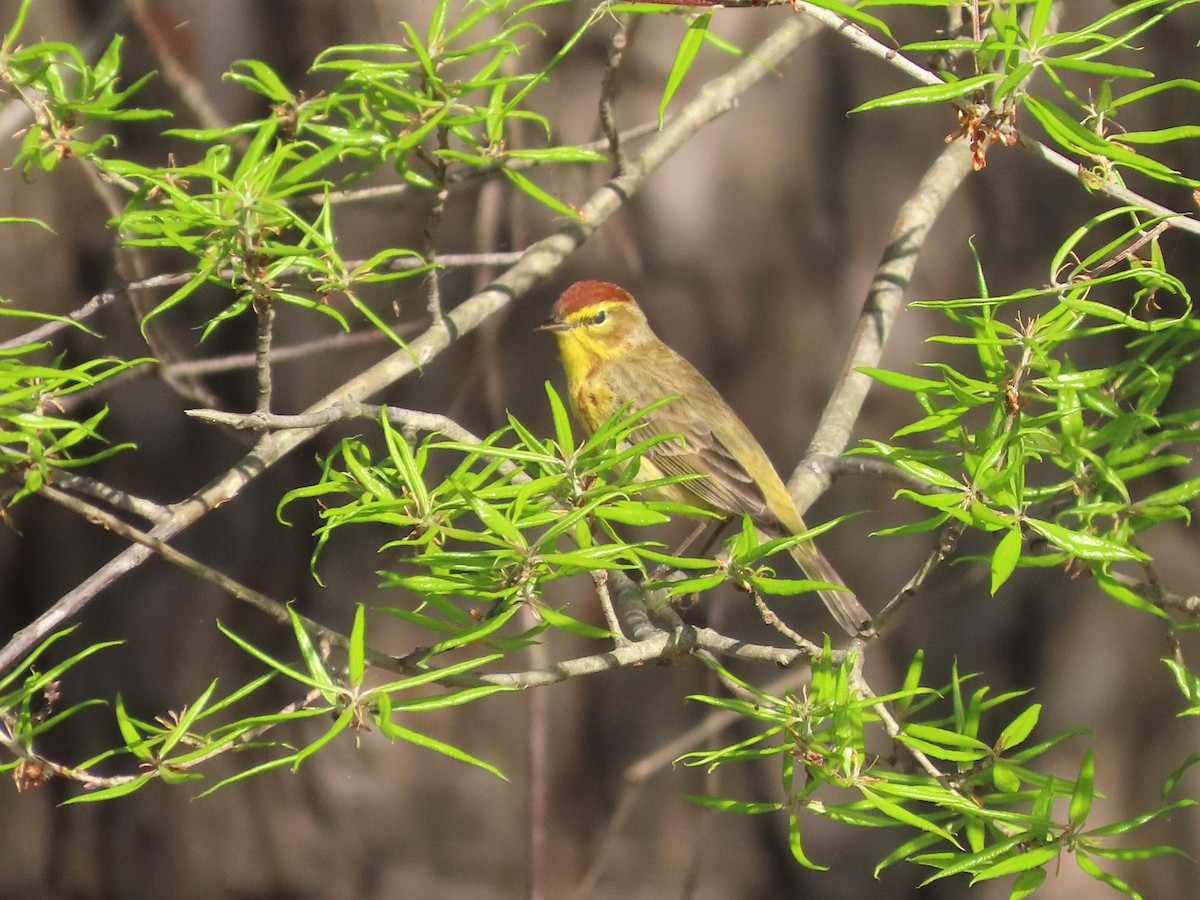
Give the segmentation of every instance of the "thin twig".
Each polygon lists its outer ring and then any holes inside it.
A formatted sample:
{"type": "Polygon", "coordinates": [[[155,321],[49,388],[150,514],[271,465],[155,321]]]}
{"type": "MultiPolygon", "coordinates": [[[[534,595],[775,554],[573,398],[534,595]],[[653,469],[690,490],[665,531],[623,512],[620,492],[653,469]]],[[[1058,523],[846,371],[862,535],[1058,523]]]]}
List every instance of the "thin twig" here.
{"type": "MultiPolygon", "coordinates": [[[[438,155],[421,153],[433,171],[433,181],[438,187],[434,201],[426,216],[423,232],[424,246],[423,258],[431,267],[426,274],[424,288],[426,300],[426,307],[432,321],[432,328],[442,329],[446,327],[440,293],[440,279],[437,267],[437,238],[449,194],[448,165],[444,158],[438,155]]],[[[439,146],[443,150],[448,148],[448,129],[440,124],[437,129],[439,146]]]]}
{"type": "Polygon", "coordinates": [[[750,593],[754,604],[764,622],[779,633],[812,658],[819,658],[822,649],[785,624],[779,617],[764,601],[758,591],[751,590],[750,593]]]}
{"type": "Polygon", "coordinates": [[[616,126],[613,107],[618,92],[620,67],[624,52],[632,38],[637,25],[643,20],[643,16],[632,16],[628,15],[617,16],[618,29],[614,34],[610,43],[606,67],[602,81],[599,105],[599,118],[602,130],[608,142],[608,149],[613,161],[615,174],[620,175],[624,173],[626,162],[625,155],[620,146],[621,136],[616,126]]]}
{"type": "Polygon", "coordinates": [[[200,126],[206,129],[224,129],[229,124],[219,113],[209,99],[202,83],[188,71],[175,52],[171,40],[147,8],[146,0],[126,0],[136,22],[159,61],[161,71],[167,84],[174,88],[186,107],[192,112],[200,126]]]}
{"type": "Polygon", "coordinates": [[[130,494],[99,481],[71,472],[59,469],[53,472],[52,483],[56,486],[77,493],[91,496],[104,502],[115,509],[136,515],[148,521],[157,523],[168,519],[170,515],[169,508],[145,498],[130,494]]]}
{"type": "MultiPolygon", "coordinates": [[[[221,572],[175,549],[164,541],[134,527],[99,507],[52,487],[44,487],[39,494],[88,520],[137,545],[142,546],[162,557],[166,561],[215,586],[264,613],[280,623],[290,624],[291,619],[287,605],[244,585],[221,572]]],[[[296,614],[306,631],[313,637],[344,650],[349,650],[349,641],[347,637],[302,615],[296,614]]],[[[410,674],[412,669],[387,654],[367,648],[365,657],[371,665],[401,674],[410,674]]]]}
{"type": "Polygon", "coordinates": [[[608,586],[608,571],[599,568],[591,573],[596,589],[598,598],[609,629],[614,641],[617,646],[623,646],[631,643],[622,630],[620,622],[613,605],[608,586]]]}
{"type": "MultiPolygon", "coordinates": [[[[295,360],[311,360],[312,354],[352,349],[367,344],[377,344],[389,340],[387,335],[375,329],[349,332],[339,332],[331,336],[282,347],[273,347],[271,351],[272,365],[295,360]]],[[[258,356],[254,353],[244,353],[170,364],[167,368],[182,373],[201,373],[210,374],[250,368],[256,365],[258,356]]],[[[394,328],[402,338],[406,336],[404,327],[394,328]]]]}
{"type": "Polygon", "coordinates": [[[336,402],[323,409],[296,415],[261,413],[242,414],[202,409],[184,411],[190,418],[239,429],[254,430],[288,430],[321,428],[334,423],[358,419],[379,420],[380,415],[386,413],[389,422],[400,427],[417,431],[442,433],[459,442],[475,444],[482,443],[481,439],[449,417],[438,414],[389,406],[360,403],[349,400],[336,402]]]}
{"type": "MultiPolygon", "coordinates": [[[[186,283],[194,276],[194,272],[166,274],[130,281],[95,295],[80,308],[67,315],[44,324],[21,335],[0,343],[0,351],[46,340],[58,332],[93,316],[96,312],[121,299],[129,292],[179,286],[186,283]]],[[[524,251],[460,254],[440,254],[437,262],[445,269],[515,265],[523,257],[524,251]]],[[[425,265],[425,259],[411,257],[398,257],[388,261],[386,271],[400,271],[425,265]]],[[[165,362],[166,368],[179,372],[204,371],[209,361],[199,360],[165,362]]],[[[215,272],[215,278],[227,280],[234,275],[232,268],[215,272]]],[[[344,260],[345,269],[352,270],[367,260],[344,260]]],[[[287,268],[280,273],[280,277],[300,273],[300,268],[287,268]]],[[[285,351],[275,351],[276,360],[285,351]]]]}
{"type": "Polygon", "coordinates": [[[874,618],[872,624],[875,634],[882,633],[890,620],[904,604],[916,597],[930,574],[955,552],[958,541],[965,527],[962,523],[955,522],[942,531],[936,547],[927,557],[918,570],[884,608],[874,618]]]}
{"type": "Polygon", "coordinates": [[[253,304],[257,326],[255,354],[255,365],[257,377],[257,393],[256,408],[258,412],[266,414],[271,411],[273,392],[272,363],[272,344],[274,332],[275,306],[271,296],[265,295],[257,298],[253,304]]]}
{"type": "Polygon", "coordinates": [[[1157,223],[1154,227],[1146,231],[1126,248],[1116,253],[1102,263],[1087,271],[1089,277],[1097,275],[1122,261],[1131,259],[1142,246],[1158,237],[1171,227],[1173,223],[1173,219],[1167,219],[1157,223]]]}

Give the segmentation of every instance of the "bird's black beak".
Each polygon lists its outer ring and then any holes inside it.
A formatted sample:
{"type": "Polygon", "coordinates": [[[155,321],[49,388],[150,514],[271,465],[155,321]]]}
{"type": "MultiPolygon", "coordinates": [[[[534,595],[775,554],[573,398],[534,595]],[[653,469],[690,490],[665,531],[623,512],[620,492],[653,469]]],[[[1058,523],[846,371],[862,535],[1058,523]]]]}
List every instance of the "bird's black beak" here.
{"type": "Polygon", "coordinates": [[[536,326],[535,330],[541,331],[558,332],[566,330],[572,327],[572,325],[557,319],[552,318],[536,326]]]}

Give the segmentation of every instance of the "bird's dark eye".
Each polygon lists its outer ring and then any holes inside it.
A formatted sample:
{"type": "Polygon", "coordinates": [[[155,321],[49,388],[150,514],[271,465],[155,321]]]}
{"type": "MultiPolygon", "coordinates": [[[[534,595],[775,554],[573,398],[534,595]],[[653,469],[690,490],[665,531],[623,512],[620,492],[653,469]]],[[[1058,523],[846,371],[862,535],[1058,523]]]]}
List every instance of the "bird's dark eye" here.
{"type": "Polygon", "coordinates": [[[591,324],[596,325],[602,324],[607,318],[607,310],[598,310],[591,318],[591,324]]]}

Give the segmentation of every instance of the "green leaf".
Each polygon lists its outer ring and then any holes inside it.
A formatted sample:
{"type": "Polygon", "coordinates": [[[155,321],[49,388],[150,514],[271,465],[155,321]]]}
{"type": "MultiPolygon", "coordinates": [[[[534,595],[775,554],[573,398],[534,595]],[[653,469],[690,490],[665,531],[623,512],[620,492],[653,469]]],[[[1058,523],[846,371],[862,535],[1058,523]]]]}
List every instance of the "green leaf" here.
{"type": "Polygon", "coordinates": [[[187,734],[193,723],[206,709],[208,702],[217,686],[217,681],[215,678],[200,696],[190,704],[185,712],[178,720],[174,726],[164,737],[161,745],[158,750],[158,758],[165,758],[187,734]]]}
{"type": "Polygon", "coordinates": [[[574,221],[581,219],[579,211],[567,205],[539,186],[519,171],[506,166],[500,169],[506,177],[517,187],[531,198],[574,221]]]}
{"type": "Polygon", "coordinates": [[[1014,882],[1010,894],[1010,900],[1021,900],[1037,891],[1047,878],[1047,871],[1040,867],[1028,870],[1020,875],[1014,882]]]}
{"type": "Polygon", "coordinates": [[[550,406],[557,444],[560,451],[565,457],[570,456],[576,452],[576,445],[570,419],[564,403],[549,381],[544,384],[550,406]]]}
{"type": "Polygon", "coordinates": [[[957,846],[961,846],[954,835],[931,820],[924,818],[909,810],[905,807],[869,790],[864,784],[858,784],[858,789],[868,804],[890,818],[900,822],[938,836],[944,840],[957,846]]]}
{"type": "Polygon", "coordinates": [[[276,103],[290,103],[293,99],[292,94],[271,67],[258,59],[241,59],[234,62],[224,77],[239,83],[251,90],[261,94],[276,103]]]}
{"type": "Polygon", "coordinates": [[[0,46],[0,56],[7,56],[16,42],[24,26],[31,5],[33,0],[22,0],[15,14],[13,24],[5,35],[3,42],[0,46]]]}
{"type": "Polygon", "coordinates": [[[1015,794],[1021,791],[1022,781],[1016,767],[1004,761],[997,761],[994,765],[991,773],[993,783],[997,790],[1006,794],[1015,794]]]}
{"type": "Polygon", "coordinates": [[[1058,856],[1060,852],[1060,847],[1054,844],[1034,848],[1005,858],[979,872],[971,881],[972,885],[980,882],[1035,869],[1044,865],[1058,856]]]}
{"type": "Polygon", "coordinates": [[[391,739],[400,739],[421,747],[432,750],[455,760],[467,763],[488,772],[505,781],[509,780],[497,767],[466,752],[457,747],[387,720],[389,724],[379,723],[382,732],[391,739]]]}
{"type": "Polygon", "coordinates": [[[1088,831],[1086,836],[1090,839],[1126,834],[1160,817],[1182,809],[1191,807],[1196,805],[1196,801],[1189,799],[1184,799],[1167,804],[1127,819],[1088,831]]]}
{"type": "Polygon", "coordinates": [[[999,73],[987,73],[936,85],[930,85],[907,89],[868,101],[850,110],[850,114],[865,111],[911,105],[937,103],[973,95],[976,90],[986,85],[1000,80],[1003,76],[999,73]]]}
{"type": "Polygon", "coordinates": [[[706,12],[694,18],[689,24],[677,50],[658,109],[658,125],[661,130],[664,125],[666,109],[690,68],[704,40],[712,16],[712,12],[706,12]]]}
{"type": "Polygon", "coordinates": [[[1087,748],[1084,753],[1078,777],[1071,798],[1069,810],[1069,821],[1072,827],[1077,830],[1081,827],[1090,812],[1094,793],[1094,778],[1095,774],[1094,755],[1092,748],[1087,748]]]}
{"type": "Polygon", "coordinates": [[[155,778],[154,773],[147,773],[109,787],[73,797],[63,801],[62,806],[82,803],[106,801],[126,796],[144,787],[155,778]]]}
{"type": "Polygon", "coordinates": [[[1111,576],[1104,573],[1097,573],[1095,579],[1098,586],[1108,594],[1119,601],[1138,610],[1169,620],[1169,615],[1160,607],[1142,597],[1128,587],[1114,580],[1111,576]]]}
{"type": "Polygon", "coordinates": [[[611,637],[610,631],[577,620],[561,611],[548,606],[543,605],[538,607],[538,612],[541,617],[554,628],[582,637],[594,639],[607,639],[611,637]]]}
{"type": "Polygon", "coordinates": [[[1084,872],[1093,878],[1124,894],[1137,900],[1141,900],[1141,895],[1135,891],[1124,881],[1100,868],[1091,858],[1086,851],[1081,848],[1075,855],[1078,866],[1084,872]]]}
{"type": "Polygon", "coordinates": [[[948,747],[964,748],[986,754],[991,750],[984,742],[968,735],[953,731],[919,723],[910,723],[905,726],[904,731],[899,737],[914,737],[928,743],[933,743],[948,747]]]}
{"type": "Polygon", "coordinates": [[[828,867],[816,863],[809,859],[805,853],[802,846],[801,825],[799,816],[793,814],[789,816],[789,847],[793,856],[802,866],[811,870],[822,871],[827,871],[828,867]]]}
{"type": "Polygon", "coordinates": [[[329,686],[327,679],[323,681],[318,681],[275,659],[229,630],[218,622],[217,626],[220,631],[244,650],[278,672],[308,687],[325,691],[329,686]]]}
{"type": "Polygon", "coordinates": [[[998,544],[993,554],[991,562],[991,593],[994,597],[997,591],[1008,579],[1014,571],[1019,560],[1023,541],[1021,529],[1017,526],[1008,530],[998,544]]]}
{"type": "Polygon", "coordinates": [[[940,390],[943,386],[943,382],[885,369],[870,367],[859,367],[855,370],[879,382],[888,386],[915,393],[940,390]]]}
{"type": "Polygon", "coordinates": [[[1084,559],[1103,561],[1131,560],[1140,561],[1148,561],[1149,557],[1143,552],[1132,546],[1106,538],[1074,531],[1050,522],[1033,518],[1029,518],[1025,520],[1031,528],[1046,538],[1052,543],[1074,556],[1084,559]]]}
{"type": "Polygon", "coordinates": [[[348,675],[352,686],[358,687],[362,684],[365,673],[365,609],[362,603],[356,604],[355,613],[349,644],[348,675]]]}
{"type": "Polygon", "coordinates": [[[1200,137],[1200,126],[1190,125],[1182,125],[1146,131],[1133,131],[1121,132],[1117,137],[1117,141],[1126,143],[1155,144],[1200,137]]]}
{"type": "Polygon", "coordinates": [[[1035,0],[1034,9],[1030,18],[1028,35],[1031,46],[1036,46],[1038,42],[1045,33],[1052,9],[1054,4],[1054,0],[1035,0]]]}
{"type": "Polygon", "coordinates": [[[782,804],[777,802],[759,802],[743,801],[727,798],[722,798],[704,795],[685,793],[684,798],[692,802],[705,807],[723,812],[729,812],[752,815],[758,815],[782,810],[782,804]]]}
{"type": "Polygon", "coordinates": [[[996,753],[1002,753],[1024,742],[1028,737],[1036,725],[1040,716],[1041,704],[1033,704],[1027,708],[1012,721],[1002,732],[996,742],[996,753]]]}

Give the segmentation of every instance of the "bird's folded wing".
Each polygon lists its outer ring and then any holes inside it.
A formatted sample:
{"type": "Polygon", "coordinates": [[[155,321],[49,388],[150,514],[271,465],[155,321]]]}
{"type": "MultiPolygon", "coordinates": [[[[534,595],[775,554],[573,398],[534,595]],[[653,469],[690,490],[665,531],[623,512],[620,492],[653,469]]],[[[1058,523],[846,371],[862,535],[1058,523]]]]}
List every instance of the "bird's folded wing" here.
{"type": "MultiPolygon", "coordinates": [[[[725,402],[705,383],[698,396],[680,396],[646,414],[643,425],[634,432],[634,436],[642,440],[657,435],[679,435],[683,440],[667,440],[654,445],[645,452],[644,458],[667,476],[701,474],[705,476],[687,481],[683,486],[705,504],[715,509],[738,517],[747,514],[757,523],[778,531],[778,521],[769,509],[767,501],[751,474],[714,432],[706,417],[725,402]]],[[[632,396],[657,391],[659,396],[670,396],[673,392],[666,384],[642,384],[626,388],[637,392],[625,395],[632,396]]],[[[655,376],[642,374],[651,381],[659,381],[655,376]]]]}

